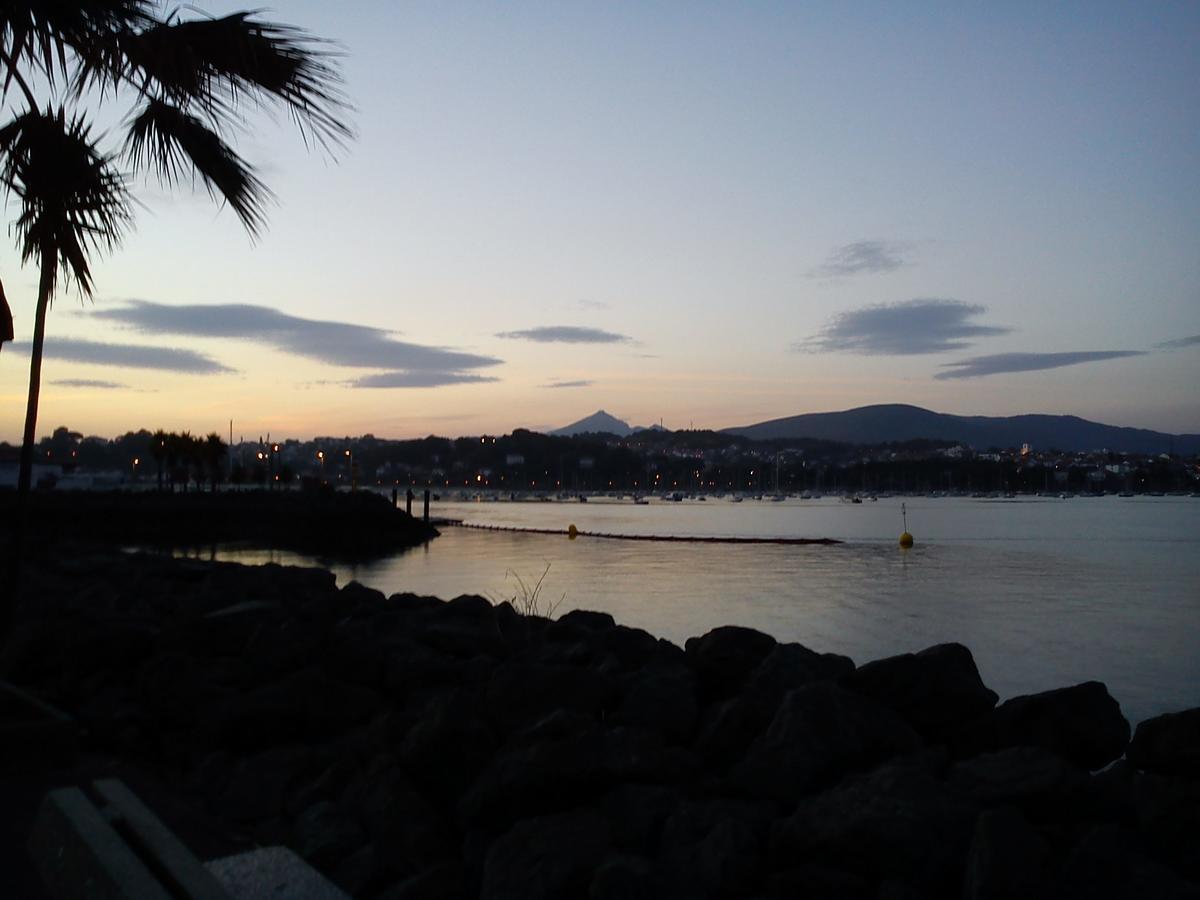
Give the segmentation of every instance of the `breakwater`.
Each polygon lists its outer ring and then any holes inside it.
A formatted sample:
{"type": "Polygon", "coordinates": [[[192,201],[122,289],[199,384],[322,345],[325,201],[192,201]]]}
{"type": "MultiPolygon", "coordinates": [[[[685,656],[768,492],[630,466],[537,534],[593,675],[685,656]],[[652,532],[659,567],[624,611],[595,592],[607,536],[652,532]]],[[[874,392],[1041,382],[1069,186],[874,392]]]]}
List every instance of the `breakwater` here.
{"type": "MultiPolygon", "coordinates": [[[[238,490],[175,492],[139,491],[40,491],[33,494],[29,508],[30,536],[26,543],[32,553],[68,541],[114,546],[192,547],[235,542],[249,545],[289,550],[333,559],[363,559],[377,557],[423,543],[438,535],[436,529],[396,508],[384,496],[375,493],[322,490],[242,491],[238,490]]],[[[0,537],[11,522],[16,495],[0,491],[0,537]]]]}
{"type": "Polygon", "coordinates": [[[323,570],[229,565],[98,553],[40,561],[29,573],[17,628],[0,661],[0,673],[78,718],[85,753],[113,756],[152,772],[178,797],[222,825],[230,842],[289,845],[357,897],[560,898],[1197,896],[1200,829],[1200,710],[1144,721],[1135,736],[1103,684],[1091,682],[997,703],[966,648],[955,643],[861,665],[737,626],[719,628],[677,646],[595,612],[573,611],[552,622],[472,595],[448,600],[342,586],[323,570]]]}

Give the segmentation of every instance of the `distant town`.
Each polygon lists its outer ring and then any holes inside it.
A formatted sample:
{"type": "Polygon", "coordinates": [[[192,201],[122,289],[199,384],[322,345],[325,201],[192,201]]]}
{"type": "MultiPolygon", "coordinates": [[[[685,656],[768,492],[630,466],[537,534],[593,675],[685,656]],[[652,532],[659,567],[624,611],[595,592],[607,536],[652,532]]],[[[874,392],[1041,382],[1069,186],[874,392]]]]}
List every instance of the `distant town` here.
{"type": "MultiPolygon", "coordinates": [[[[155,488],[174,490],[216,489],[220,486],[426,488],[490,495],[586,496],[594,493],[693,495],[868,495],[885,493],[974,495],[1061,494],[1175,494],[1200,492],[1200,456],[1120,453],[1105,450],[1067,451],[1029,445],[981,448],[944,440],[919,439],[869,445],[794,438],[761,440],[715,431],[648,429],[626,435],[604,434],[548,435],[518,428],[508,435],[390,440],[367,435],[296,440],[257,436],[230,443],[215,433],[201,437],[140,429],[112,439],[89,437],[62,426],[37,444],[35,478],[40,488],[155,488]]],[[[0,484],[13,484],[19,447],[0,442],[0,484]]]]}

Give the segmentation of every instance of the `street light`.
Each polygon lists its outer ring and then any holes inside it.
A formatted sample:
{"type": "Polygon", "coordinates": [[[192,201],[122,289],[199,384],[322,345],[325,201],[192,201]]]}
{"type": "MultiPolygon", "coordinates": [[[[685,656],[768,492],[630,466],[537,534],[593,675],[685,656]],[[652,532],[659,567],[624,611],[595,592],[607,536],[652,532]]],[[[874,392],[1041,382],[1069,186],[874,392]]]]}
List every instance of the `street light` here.
{"type": "Polygon", "coordinates": [[[140,457],[134,457],[132,463],[132,474],[133,480],[136,480],[137,474],[137,468],[140,462],[140,457]]]}
{"type": "Polygon", "coordinates": [[[318,450],[316,455],[319,461],[321,483],[325,484],[324,475],[324,463],[325,455],[323,450],[318,450]]]}

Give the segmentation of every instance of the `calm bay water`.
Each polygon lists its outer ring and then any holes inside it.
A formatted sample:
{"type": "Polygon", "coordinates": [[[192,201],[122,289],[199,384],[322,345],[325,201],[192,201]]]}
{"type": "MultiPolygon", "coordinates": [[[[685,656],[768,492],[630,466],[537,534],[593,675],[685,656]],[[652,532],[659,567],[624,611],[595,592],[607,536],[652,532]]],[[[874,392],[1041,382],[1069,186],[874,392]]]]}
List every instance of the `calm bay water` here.
{"type": "MultiPolygon", "coordinates": [[[[504,600],[518,593],[514,573],[530,584],[546,571],[542,597],[560,603],[557,613],[581,607],[609,611],[619,621],[680,643],[721,624],[743,624],[818,650],[847,654],[859,663],[955,639],[971,648],[985,682],[1004,698],[1094,679],[1105,682],[1131,721],[1200,704],[1200,498],[1097,498],[997,500],[954,498],[904,498],[916,547],[904,552],[895,543],[901,529],[900,498],[853,505],[833,499],[733,503],[726,499],[672,503],[434,503],[434,515],[480,524],[626,534],[777,537],[834,537],[847,543],[830,546],[659,543],[442,528],[442,536],[421,548],[363,566],[331,565],[341,584],[353,579],[390,594],[405,591],[448,597],[470,592],[504,600]]],[[[221,549],[216,558],[245,562],[313,563],[289,553],[221,549]]]]}

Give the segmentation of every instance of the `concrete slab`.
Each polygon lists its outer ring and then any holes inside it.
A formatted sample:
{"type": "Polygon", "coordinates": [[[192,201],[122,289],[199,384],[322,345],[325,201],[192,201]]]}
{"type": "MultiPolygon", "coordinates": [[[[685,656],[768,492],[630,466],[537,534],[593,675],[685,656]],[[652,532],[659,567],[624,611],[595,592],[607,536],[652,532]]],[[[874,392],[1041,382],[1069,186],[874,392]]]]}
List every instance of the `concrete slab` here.
{"type": "Polygon", "coordinates": [[[207,862],[205,866],[216,878],[228,894],[237,900],[352,900],[349,896],[326,879],[288,848],[279,846],[260,849],[207,862]]]}

